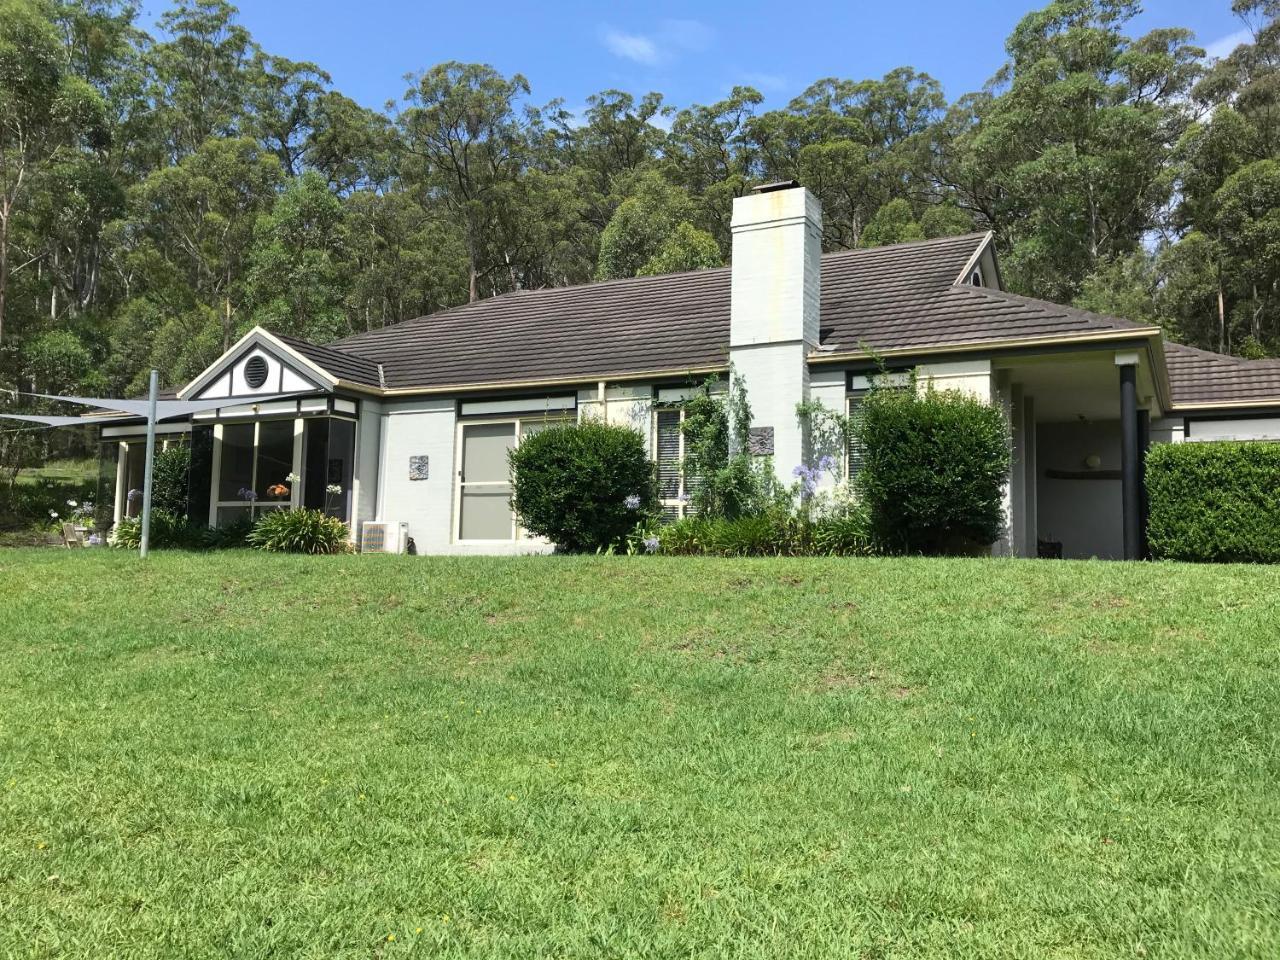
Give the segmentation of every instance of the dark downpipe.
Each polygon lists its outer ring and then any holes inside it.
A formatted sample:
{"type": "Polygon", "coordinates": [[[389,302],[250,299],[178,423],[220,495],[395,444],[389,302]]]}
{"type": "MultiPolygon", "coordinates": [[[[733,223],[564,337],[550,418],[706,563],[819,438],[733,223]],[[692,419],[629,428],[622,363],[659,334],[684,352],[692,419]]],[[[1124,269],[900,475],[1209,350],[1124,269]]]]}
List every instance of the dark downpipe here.
{"type": "Polygon", "coordinates": [[[1141,524],[1137,390],[1136,381],[1137,366],[1133,363],[1119,366],[1120,385],[1122,441],[1121,448],[1123,538],[1124,560],[1138,560],[1141,556],[1141,524]]]}

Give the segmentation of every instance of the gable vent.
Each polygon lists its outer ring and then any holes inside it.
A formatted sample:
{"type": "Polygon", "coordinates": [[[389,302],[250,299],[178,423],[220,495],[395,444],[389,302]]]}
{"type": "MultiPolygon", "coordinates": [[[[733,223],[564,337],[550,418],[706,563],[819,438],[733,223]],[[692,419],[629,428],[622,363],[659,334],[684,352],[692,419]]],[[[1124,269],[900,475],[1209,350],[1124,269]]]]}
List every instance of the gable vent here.
{"type": "Polygon", "coordinates": [[[256,389],[262,387],[267,380],[269,369],[267,362],[262,356],[254,355],[246,362],[244,370],[245,383],[251,388],[256,389]]]}

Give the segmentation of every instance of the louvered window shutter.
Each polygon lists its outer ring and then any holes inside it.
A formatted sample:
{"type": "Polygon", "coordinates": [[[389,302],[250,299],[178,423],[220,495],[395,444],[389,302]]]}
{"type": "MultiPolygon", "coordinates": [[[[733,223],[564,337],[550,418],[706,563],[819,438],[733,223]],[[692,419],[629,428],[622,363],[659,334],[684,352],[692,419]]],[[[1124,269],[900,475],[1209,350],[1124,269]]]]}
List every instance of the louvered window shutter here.
{"type": "Polygon", "coordinates": [[[680,412],[676,410],[660,410],[657,414],[657,456],[659,487],[659,497],[664,500],[675,500],[680,495],[680,412]]]}
{"type": "Polygon", "coordinates": [[[849,397],[848,406],[848,412],[852,429],[848,438],[847,461],[847,480],[852,482],[862,468],[864,461],[864,450],[860,439],[861,429],[861,419],[860,414],[861,396],[849,397]]]}

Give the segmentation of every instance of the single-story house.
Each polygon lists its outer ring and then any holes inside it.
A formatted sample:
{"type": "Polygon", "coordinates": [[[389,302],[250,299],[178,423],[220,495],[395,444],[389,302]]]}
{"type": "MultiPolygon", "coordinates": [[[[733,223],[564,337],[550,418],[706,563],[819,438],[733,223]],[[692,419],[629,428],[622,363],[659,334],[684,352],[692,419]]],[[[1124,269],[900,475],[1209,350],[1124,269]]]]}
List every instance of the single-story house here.
{"type": "MultiPolygon", "coordinates": [[[[420,553],[510,553],[550,548],[522,531],[510,508],[506,452],[545,424],[591,417],[632,425],[644,434],[660,470],[664,511],[672,518],[682,513],[680,400],[701,379],[734,371],[745,383],[753,414],[753,439],[788,484],[793,467],[814,455],[796,404],[813,399],[838,412],[852,409],[877,367],[917,371],[917,382],[976,395],[1006,410],[1015,465],[1007,494],[1008,531],[994,550],[1004,555],[1133,558],[1143,551],[1142,453],[1148,444],[1240,438],[1280,439],[1280,360],[1248,361],[1169,343],[1159,329],[1005,292],[990,233],[823,255],[821,206],[805,188],[787,183],[766,186],[734,201],[732,267],[509,293],[321,345],[255,328],[175,395],[188,400],[225,398],[244,402],[161,426],[164,443],[189,438],[192,451],[191,512],[214,525],[288,506],[324,507],[351,523],[356,539],[370,520],[405,530],[420,553]]],[[[102,428],[107,483],[117,519],[137,508],[126,493],[142,484],[141,426],[127,423],[102,428]]]]}

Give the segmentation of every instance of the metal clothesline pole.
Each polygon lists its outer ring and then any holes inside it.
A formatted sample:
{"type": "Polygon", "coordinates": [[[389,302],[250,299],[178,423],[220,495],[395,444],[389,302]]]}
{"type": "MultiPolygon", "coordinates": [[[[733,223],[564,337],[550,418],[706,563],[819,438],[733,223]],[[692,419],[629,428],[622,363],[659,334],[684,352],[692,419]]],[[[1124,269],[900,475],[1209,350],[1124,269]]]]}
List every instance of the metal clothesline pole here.
{"type": "Polygon", "coordinates": [[[158,389],[158,371],[154,368],[150,373],[145,461],[144,483],[140,548],[140,556],[145,559],[148,554],[150,534],[155,442],[156,432],[158,389]]]}

